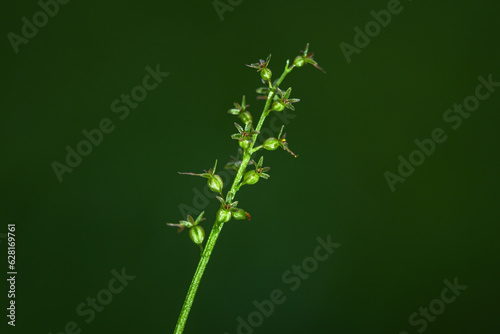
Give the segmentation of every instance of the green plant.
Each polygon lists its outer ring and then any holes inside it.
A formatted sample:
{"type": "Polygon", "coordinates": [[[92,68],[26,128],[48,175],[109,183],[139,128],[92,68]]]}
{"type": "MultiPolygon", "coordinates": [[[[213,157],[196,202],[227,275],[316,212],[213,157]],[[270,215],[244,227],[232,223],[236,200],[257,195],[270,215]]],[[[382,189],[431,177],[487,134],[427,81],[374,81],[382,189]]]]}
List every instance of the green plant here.
{"type": "Polygon", "coordinates": [[[235,108],[229,110],[228,113],[239,117],[245,126],[235,123],[238,133],[233,134],[232,138],[237,140],[242,151],[242,158],[231,165],[237,172],[231,187],[224,200],[222,192],[224,182],[216,173],[217,160],[214,167],[200,174],[192,173],[179,173],[190,175],[200,176],[208,179],[208,188],[222,196],[216,198],[222,203],[217,212],[215,221],[203,251],[202,245],[205,234],[203,228],[199,225],[204,219],[204,211],[195,219],[188,214],[187,220],[182,220],[177,224],[166,224],[179,227],[180,233],[185,227],[189,228],[189,235],[192,241],[200,247],[201,257],[186,296],[174,333],[179,334],[183,332],[197,289],[218,237],[225,223],[233,219],[241,220],[246,219],[250,220],[250,214],[238,206],[238,201],[234,201],[236,194],[242,186],[255,184],[262,178],[268,180],[269,176],[266,172],[271,168],[263,166],[263,156],[256,163],[251,157],[261,149],[272,151],[280,147],[295,157],[298,157],[288,147],[282,127],[278,138],[268,138],[261,145],[254,147],[258,136],[266,118],[272,111],[281,112],[286,108],[295,111],[294,104],[300,99],[290,98],[291,87],[284,91],[279,88],[286,76],[296,67],[302,67],[308,63],[323,71],[313,59],[313,53],[308,53],[309,43],[304,50],[295,58],[291,66],[287,59],[284,71],[276,81],[272,82],[272,72],[268,67],[271,59],[271,55],[266,59],[246,66],[256,69],[260,74],[265,87],[258,88],[256,93],[263,94],[260,98],[266,100],[260,119],[255,127],[244,96],[241,104],[234,103],[235,108]],[[256,169],[246,171],[248,164],[253,164],[256,169]]]}

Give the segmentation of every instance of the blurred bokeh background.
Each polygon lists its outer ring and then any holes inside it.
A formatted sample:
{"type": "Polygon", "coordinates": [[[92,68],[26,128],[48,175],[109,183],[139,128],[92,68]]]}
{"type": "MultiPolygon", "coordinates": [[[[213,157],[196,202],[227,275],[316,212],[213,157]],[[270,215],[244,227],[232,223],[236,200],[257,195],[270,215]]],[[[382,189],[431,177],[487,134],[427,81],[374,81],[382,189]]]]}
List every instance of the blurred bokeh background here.
{"type": "Polygon", "coordinates": [[[490,95],[455,129],[442,118],[446,111],[476,92],[480,76],[500,82],[499,3],[495,1],[355,1],[113,1],[6,1],[0,16],[2,43],[0,121],[1,175],[0,228],[2,332],[35,333],[121,333],[172,332],[198,259],[198,250],[186,235],[164,225],[182,219],[183,210],[205,210],[207,219],[203,224],[208,234],[219,202],[196,194],[206,188],[204,179],[179,175],[178,171],[202,172],[218,159],[220,168],[236,151],[236,142],[230,139],[235,118],[225,112],[245,94],[256,119],[264,103],[256,98],[255,89],[261,85],[258,73],[244,66],[272,54],[270,68],[279,76],[287,59],[293,59],[308,41],[326,75],[309,65],[291,73],[282,86],[293,86],[293,96],[301,99],[296,112],[285,117],[270,116],[278,125],[285,121],[290,148],[300,156],[295,159],[282,150],[263,153],[272,178],[238,192],[237,201],[252,214],[252,222],[229,222],[222,232],[196,298],[185,333],[492,333],[500,330],[497,318],[499,292],[499,157],[500,87],[491,87],[490,95]],[[435,128],[442,128],[447,137],[402,183],[397,181],[392,192],[384,173],[398,173],[399,155],[406,159],[417,147],[414,141],[428,139],[435,128]],[[16,328],[7,326],[7,246],[5,236],[9,222],[17,224],[16,328]],[[99,128],[103,119],[109,132],[72,171],[56,176],[54,162],[65,164],[67,145],[74,150],[85,137],[82,131],[99,128]],[[341,244],[329,258],[316,266],[294,291],[284,277],[300,277],[288,271],[295,265],[310,264],[320,237],[341,244]],[[259,320],[254,303],[269,299],[276,288],[287,299],[255,328],[238,329],[238,318],[259,320]],[[370,41],[355,38],[356,33],[387,7],[396,13],[385,27],[369,24],[370,41]],[[144,99],[140,95],[148,67],[166,73],[144,99]],[[441,302],[445,282],[468,286],[449,304],[441,302]],[[109,295],[109,283],[120,285],[112,278],[123,270],[131,277],[121,292],[109,295]],[[132,91],[142,101],[128,105],[120,99],[132,91]],[[346,57],[340,45],[360,46],[346,57]],[[90,311],[92,298],[97,298],[96,311],[90,311]],[[44,6],[53,16],[38,14],[44,6]],[[40,27],[29,28],[35,18],[40,27]]]}

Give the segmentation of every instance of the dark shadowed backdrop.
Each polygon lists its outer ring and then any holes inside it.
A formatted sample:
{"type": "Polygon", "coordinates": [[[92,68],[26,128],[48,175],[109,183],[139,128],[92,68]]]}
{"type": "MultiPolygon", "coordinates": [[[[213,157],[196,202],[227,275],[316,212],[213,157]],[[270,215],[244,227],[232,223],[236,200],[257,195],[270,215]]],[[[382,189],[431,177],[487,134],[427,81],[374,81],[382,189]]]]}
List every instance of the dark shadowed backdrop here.
{"type": "Polygon", "coordinates": [[[252,215],[252,220],[227,223],[215,248],[190,315],[185,333],[235,334],[268,333],[498,333],[499,174],[500,70],[499,26],[500,4],[496,1],[276,1],[103,1],[7,0],[0,15],[1,51],[0,151],[2,157],[0,195],[1,329],[7,333],[172,333],[200,253],[185,231],[179,234],[165,222],[178,222],[184,214],[205,211],[204,227],[209,234],[219,202],[205,194],[205,179],[176,174],[180,171],[201,173],[219,160],[219,171],[236,151],[234,119],[226,111],[245,94],[256,119],[263,105],[254,92],[261,85],[259,73],[245,66],[273,53],[270,67],[275,77],[308,43],[327,75],[309,65],[293,71],[281,86],[300,99],[295,112],[271,114],[265,127],[270,135],[285,122],[289,147],[300,156],[296,159],[282,150],[264,153],[271,178],[241,189],[236,198],[252,215]],[[15,297],[8,297],[8,224],[15,224],[15,297]],[[15,327],[7,325],[10,301],[15,300],[15,327]]]}

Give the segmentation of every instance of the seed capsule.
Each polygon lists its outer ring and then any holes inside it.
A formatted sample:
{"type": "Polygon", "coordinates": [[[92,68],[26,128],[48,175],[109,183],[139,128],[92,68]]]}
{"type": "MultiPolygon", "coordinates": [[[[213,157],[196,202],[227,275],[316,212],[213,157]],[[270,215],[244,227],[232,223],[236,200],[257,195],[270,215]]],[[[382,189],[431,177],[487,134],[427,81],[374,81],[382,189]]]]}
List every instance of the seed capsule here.
{"type": "Polygon", "coordinates": [[[228,222],[231,218],[231,213],[230,211],[223,208],[220,208],[217,212],[216,216],[216,220],[219,222],[224,223],[228,222]]]}
{"type": "Polygon", "coordinates": [[[267,81],[271,80],[272,74],[271,70],[267,68],[263,68],[260,72],[262,78],[267,81]]]}
{"type": "Polygon", "coordinates": [[[245,150],[249,148],[252,142],[250,139],[245,139],[240,141],[239,142],[239,146],[245,150]]]}
{"type": "Polygon", "coordinates": [[[205,234],[204,230],[201,226],[197,225],[189,229],[189,235],[191,239],[194,243],[198,245],[202,244],[203,240],[204,240],[205,234]]]}
{"type": "Polygon", "coordinates": [[[254,170],[250,171],[248,171],[244,176],[243,183],[241,184],[247,184],[252,185],[258,182],[260,178],[259,174],[254,170]]]}
{"type": "Polygon", "coordinates": [[[235,211],[232,213],[232,217],[237,220],[242,220],[247,219],[247,213],[242,209],[237,209],[237,211],[235,211]]]}
{"type": "Polygon", "coordinates": [[[240,119],[246,124],[250,122],[252,122],[252,115],[247,111],[246,111],[239,114],[240,119]]]}
{"type": "Polygon", "coordinates": [[[208,180],[208,187],[214,192],[221,194],[222,192],[223,186],[223,182],[220,176],[218,175],[211,175],[209,179],[208,180]]]}
{"type": "Polygon", "coordinates": [[[285,106],[286,105],[282,102],[278,100],[279,101],[275,101],[272,106],[272,109],[279,112],[283,110],[284,110],[285,106]]]}
{"type": "Polygon", "coordinates": [[[294,66],[299,67],[301,67],[306,63],[304,57],[302,56],[297,56],[294,60],[294,66]]]}
{"type": "Polygon", "coordinates": [[[272,137],[265,140],[262,146],[267,150],[272,151],[277,149],[280,145],[280,143],[278,139],[272,137]]]}

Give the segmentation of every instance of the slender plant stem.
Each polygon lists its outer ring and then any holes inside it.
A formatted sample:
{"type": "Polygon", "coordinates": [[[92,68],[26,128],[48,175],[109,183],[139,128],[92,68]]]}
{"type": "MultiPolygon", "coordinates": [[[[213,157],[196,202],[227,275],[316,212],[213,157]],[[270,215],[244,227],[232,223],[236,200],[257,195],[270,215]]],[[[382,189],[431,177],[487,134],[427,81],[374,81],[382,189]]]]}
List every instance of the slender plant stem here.
{"type": "MultiPolygon", "coordinates": [[[[213,226],[210,234],[190,285],[173,334],[182,334],[198,288],[202,277],[218,238],[223,227],[224,223],[216,221],[213,226]]],[[[252,138],[252,143],[249,148],[244,151],[243,158],[232,185],[226,197],[226,202],[231,203],[239,189],[241,180],[245,172],[252,155],[252,154],[262,147],[253,148],[256,141],[258,134],[254,134],[252,138]]],[[[264,108],[255,131],[260,131],[266,118],[269,114],[271,105],[277,88],[285,78],[287,74],[291,72],[294,66],[289,67],[289,61],[287,60],[284,72],[272,87],[270,87],[264,108]]]]}
{"type": "Polygon", "coordinates": [[[216,222],[213,227],[210,234],[194,275],[186,296],[178,321],[175,329],[174,334],[182,334],[191,308],[199,285],[205,269],[210,257],[213,250],[218,237],[223,227],[223,223],[216,222]]]}

